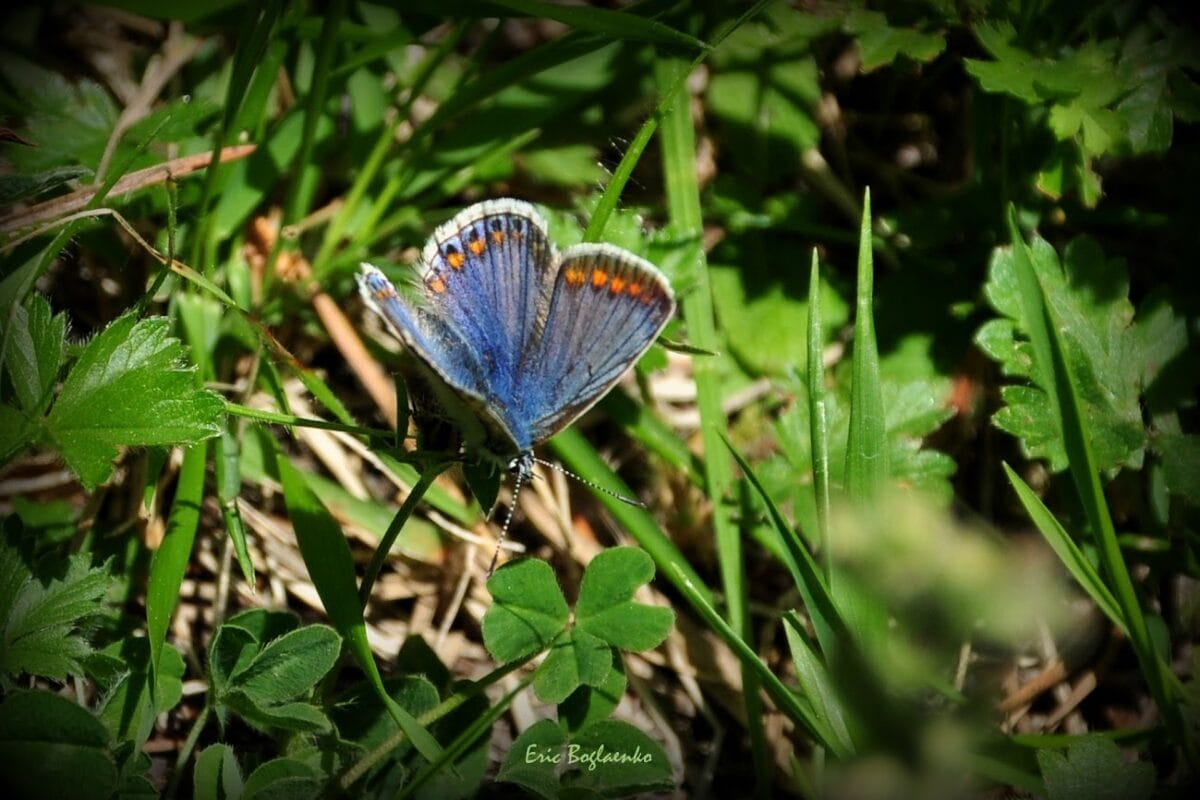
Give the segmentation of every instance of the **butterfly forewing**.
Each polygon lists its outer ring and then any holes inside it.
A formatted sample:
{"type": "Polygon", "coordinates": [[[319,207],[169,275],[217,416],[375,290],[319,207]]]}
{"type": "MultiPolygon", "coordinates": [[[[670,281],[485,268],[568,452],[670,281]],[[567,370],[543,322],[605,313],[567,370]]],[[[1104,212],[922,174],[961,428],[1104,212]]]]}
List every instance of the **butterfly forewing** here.
{"type": "Polygon", "coordinates": [[[533,342],[522,369],[522,393],[526,396],[527,436],[535,442],[548,438],[590,408],[651,345],[674,313],[674,296],[665,278],[652,264],[618,247],[604,244],[583,244],[566,249],[560,259],[542,336],[533,342]]]}
{"type": "Polygon", "coordinates": [[[438,228],[422,255],[425,267],[422,277],[427,308],[459,329],[464,346],[473,349],[482,373],[481,382],[487,392],[482,399],[496,405],[502,405],[515,395],[520,355],[540,331],[552,281],[550,270],[554,254],[542,221],[531,205],[516,200],[496,200],[475,204],[438,228]]]}

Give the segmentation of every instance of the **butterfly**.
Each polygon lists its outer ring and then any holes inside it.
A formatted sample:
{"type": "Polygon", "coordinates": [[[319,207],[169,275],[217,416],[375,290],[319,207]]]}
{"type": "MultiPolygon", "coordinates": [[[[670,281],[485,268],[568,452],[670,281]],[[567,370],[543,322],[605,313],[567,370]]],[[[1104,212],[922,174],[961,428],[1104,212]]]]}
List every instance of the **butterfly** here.
{"type": "MultiPolygon", "coordinates": [[[[402,295],[380,270],[365,262],[357,279],[362,297],[433,376],[465,403],[482,430],[475,443],[485,452],[504,458],[515,471],[514,498],[533,473],[534,447],[566,427],[597,403],[647,350],[675,313],[675,298],[669,282],[652,263],[622,248],[606,243],[576,244],[559,252],[549,238],[545,219],[528,202],[497,198],[471,205],[437,228],[423,250],[415,293],[402,295]]],[[[511,509],[500,536],[504,539],[511,517],[511,509]]]]}

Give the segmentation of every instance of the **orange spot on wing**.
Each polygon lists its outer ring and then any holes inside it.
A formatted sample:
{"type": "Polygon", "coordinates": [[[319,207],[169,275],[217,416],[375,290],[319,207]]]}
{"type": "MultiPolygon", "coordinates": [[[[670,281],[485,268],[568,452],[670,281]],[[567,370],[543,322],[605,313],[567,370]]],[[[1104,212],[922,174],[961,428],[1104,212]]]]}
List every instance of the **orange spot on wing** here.
{"type": "Polygon", "coordinates": [[[494,242],[499,244],[503,243],[505,239],[505,235],[504,231],[500,230],[496,230],[492,232],[491,236],[494,242]]]}
{"type": "Polygon", "coordinates": [[[586,275],[584,271],[577,267],[569,267],[566,271],[565,278],[568,285],[573,287],[577,287],[583,284],[586,279],[586,275]]]}
{"type": "Polygon", "coordinates": [[[465,257],[461,252],[455,251],[450,253],[446,256],[446,260],[453,269],[457,270],[461,270],[465,262],[465,257]]]}
{"type": "Polygon", "coordinates": [[[443,293],[447,289],[445,282],[439,277],[434,277],[427,285],[432,291],[439,294],[443,293]]]}
{"type": "Polygon", "coordinates": [[[594,269],[591,275],[591,283],[594,288],[602,288],[608,281],[608,275],[603,269],[594,269]]]}
{"type": "Polygon", "coordinates": [[[610,285],[610,292],[615,295],[619,295],[623,290],[626,285],[626,281],[618,276],[614,276],[610,285]]]}
{"type": "Polygon", "coordinates": [[[641,295],[643,287],[640,283],[636,282],[632,282],[629,286],[627,291],[630,296],[635,298],[641,295]]]}
{"type": "Polygon", "coordinates": [[[487,246],[486,240],[481,238],[473,239],[468,242],[468,246],[474,255],[479,256],[486,250],[487,246]]]}

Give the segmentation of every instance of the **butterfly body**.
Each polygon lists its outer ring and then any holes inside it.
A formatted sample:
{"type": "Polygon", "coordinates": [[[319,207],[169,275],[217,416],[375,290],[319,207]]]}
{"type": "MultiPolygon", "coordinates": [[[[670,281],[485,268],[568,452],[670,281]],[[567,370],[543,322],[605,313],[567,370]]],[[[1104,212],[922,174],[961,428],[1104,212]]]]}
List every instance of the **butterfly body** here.
{"type": "Polygon", "coordinates": [[[483,448],[505,458],[515,457],[519,475],[528,477],[534,447],[571,423],[597,402],[650,346],[674,313],[674,295],[664,276],[648,261],[610,244],[579,244],[559,252],[549,239],[544,219],[531,205],[514,199],[483,201],[464,210],[436,230],[423,251],[416,291],[412,297],[403,296],[377,268],[363,263],[358,285],[364,298],[423,365],[469,407],[483,429],[483,448]]]}

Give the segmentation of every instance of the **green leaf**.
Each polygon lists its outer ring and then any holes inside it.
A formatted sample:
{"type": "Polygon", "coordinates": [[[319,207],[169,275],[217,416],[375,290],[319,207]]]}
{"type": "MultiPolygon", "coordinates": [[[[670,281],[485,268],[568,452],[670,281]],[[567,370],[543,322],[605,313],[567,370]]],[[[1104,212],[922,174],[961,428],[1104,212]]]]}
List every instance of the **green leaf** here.
{"type": "Polygon", "coordinates": [[[12,174],[0,176],[0,206],[7,206],[22,201],[35,202],[39,197],[71,181],[93,174],[88,168],[77,165],[66,165],[45,170],[30,175],[12,174]]]}
{"type": "Polygon", "coordinates": [[[260,703],[243,692],[235,690],[226,694],[223,698],[224,703],[248,723],[264,731],[275,729],[303,733],[328,733],[333,728],[324,711],[311,703],[301,701],[266,705],[260,703]]]}
{"type": "Polygon", "coordinates": [[[545,649],[565,629],[569,614],[568,607],[549,565],[539,559],[525,558],[505,564],[490,578],[487,585],[494,601],[483,618],[482,629],[485,646],[496,662],[507,663],[545,649]]]}
{"type": "Polygon", "coordinates": [[[9,694],[0,707],[0,783],[15,797],[68,797],[83,800],[104,800],[117,789],[117,770],[108,750],[108,734],[103,725],[84,708],[68,699],[49,692],[17,690],[9,694]]]}
{"type": "Polygon", "coordinates": [[[23,410],[32,417],[43,414],[56,379],[61,361],[66,324],[64,315],[53,316],[48,302],[41,294],[33,293],[27,308],[19,305],[13,309],[12,325],[7,341],[4,365],[12,381],[14,391],[23,410]]]}
{"type": "Polygon", "coordinates": [[[1159,435],[1152,440],[1152,447],[1162,460],[1166,485],[1168,490],[1192,505],[1200,504],[1200,436],[1180,434],[1159,435]]]}
{"type": "Polygon", "coordinates": [[[556,721],[544,718],[523,731],[512,744],[495,778],[499,782],[513,783],[546,800],[558,800],[560,795],[557,767],[564,759],[562,747],[567,737],[556,721]]]}
{"type": "Polygon", "coordinates": [[[98,165],[118,114],[116,104],[104,88],[91,80],[69,81],[56,71],[47,70],[7,50],[0,54],[0,73],[8,87],[14,89],[25,115],[20,133],[36,147],[6,148],[6,157],[10,159],[16,172],[32,174],[63,166],[83,166],[93,171],[98,165]]]}
{"type": "Polygon", "coordinates": [[[1152,764],[1139,762],[1127,763],[1116,744],[1102,736],[1081,736],[1065,753],[1044,749],[1037,751],[1037,758],[1044,780],[1048,800],[1148,800],[1155,791],[1155,769],[1152,764]]]}
{"type": "Polygon", "coordinates": [[[45,424],[47,432],[84,485],[90,488],[107,479],[119,445],[158,445],[195,443],[219,434],[224,405],[219,395],[195,388],[192,371],[183,364],[183,347],[168,334],[170,322],[163,317],[138,321],[133,314],[123,315],[90,341],[71,370],[45,424]]]}
{"type": "Polygon", "coordinates": [[[1010,43],[1016,36],[1015,29],[1008,21],[998,23],[982,22],[974,27],[974,33],[979,42],[993,57],[993,62],[973,59],[964,59],[964,64],[968,73],[976,78],[987,92],[1006,93],[1030,103],[1038,101],[1040,96],[1035,87],[1040,65],[1031,55],[1010,43]]]}
{"type": "Polygon", "coordinates": [[[598,720],[607,718],[616,708],[624,695],[627,685],[627,681],[622,658],[612,658],[608,669],[602,680],[593,685],[581,685],[572,694],[559,704],[558,711],[559,721],[569,733],[573,733],[598,720]]]}
{"type": "Polygon", "coordinates": [[[0,404],[0,464],[5,463],[33,441],[37,433],[36,423],[32,422],[20,411],[8,405],[0,404]]]}
{"type": "Polygon", "coordinates": [[[571,739],[566,752],[566,765],[580,771],[571,776],[569,785],[573,788],[589,789],[602,796],[615,797],[642,793],[669,792],[676,788],[673,783],[671,765],[662,747],[645,733],[625,721],[603,720],[589,726],[571,739]]]}
{"type": "MultiPolygon", "coordinates": [[[[354,741],[367,752],[374,750],[395,733],[395,725],[384,708],[373,695],[374,689],[364,683],[358,683],[337,697],[330,712],[340,736],[347,741],[354,741]]],[[[389,678],[385,683],[389,697],[416,718],[435,708],[439,701],[438,689],[426,677],[416,675],[389,678]]],[[[402,759],[411,749],[411,743],[403,743],[391,753],[391,759],[402,759]]]]}
{"type": "Polygon", "coordinates": [[[579,143],[553,147],[531,148],[521,154],[520,161],[523,168],[534,178],[540,182],[572,188],[582,185],[593,185],[605,179],[605,171],[599,160],[599,156],[594,146],[586,143],[579,143]]]}
{"type": "Polygon", "coordinates": [[[275,612],[262,609],[253,609],[241,613],[229,619],[216,630],[209,648],[208,667],[211,691],[219,697],[229,688],[232,680],[248,666],[266,643],[295,629],[298,623],[296,617],[288,612],[275,612]]]}
{"type": "Polygon", "coordinates": [[[629,546],[607,549],[595,557],[587,567],[581,583],[579,598],[575,608],[576,628],[623,650],[640,651],[652,649],[666,639],[674,623],[674,612],[670,609],[636,602],[632,597],[638,588],[654,577],[654,563],[644,551],[629,546]]]}
{"type": "Polygon", "coordinates": [[[550,703],[561,703],[582,684],[599,686],[608,675],[613,663],[613,655],[610,645],[598,638],[577,629],[556,641],[538,670],[534,683],[535,692],[540,699],[550,703]]]}
{"type": "MultiPolygon", "coordinates": [[[[1128,297],[1128,273],[1122,261],[1106,258],[1095,241],[1080,237],[1066,247],[1062,266],[1050,245],[1036,236],[1029,247],[1032,265],[1061,330],[1087,422],[1098,467],[1103,471],[1122,465],[1140,466],[1146,440],[1139,397],[1146,380],[1146,344],[1128,297]]],[[[995,425],[1021,439],[1023,451],[1029,458],[1045,458],[1056,473],[1068,466],[1056,411],[1046,390],[1051,365],[1035,363],[1035,354],[1028,342],[1029,328],[1022,309],[1011,249],[1002,249],[995,252],[984,292],[992,306],[1002,317],[984,324],[975,341],[1010,376],[1032,380],[1033,386],[1007,386],[1001,391],[1006,405],[994,416],[995,425]]]]}
{"type": "Polygon", "coordinates": [[[83,632],[90,619],[107,611],[101,601],[114,582],[105,568],[90,568],[91,555],[82,553],[70,556],[60,577],[40,576],[31,571],[12,536],[4,536],[0,543],[0,674],[15,678],[22,674],[38,675],[64,681],[68,675],[83,675],[82,660],[93,652],[83,632]]]}
{"type": "Polygon", "coordinates": [[[813,38],[839,23],[834,19],[807,18],[784,6],[776,5],[728,36],[711,60],[712,75],[705,94],[706,115],[714,122],[729,150],[739,154],[732,167],[761,181],[773,181],[800,172],[800,155],[820,142],[820,129],[812,114],[821,97],[818,67],[809,45],[813,38]]]}
{"type": "Polygon", "coordinates": [[[152,764],[150,757],[134,747],[132,742],[124,742],[115,749],[119,772],[119,783],[116,796],[117,800],[158,800],[160,793],[148,777],[152,764]]]}
{"type": "Polygon", "coordinates": [[[140,748],[148,738],[152,730],[156,716],[173,708],[182,698],[182,679],[186,668],[181,654],[171,646],[162,651],[156,674],[151,670],[149,640],[145,637],[131,637],[115,642],[101,651],[102,655],[114,659],[120,666],[121,671],[115,684],[106,688],[97,715],[116,741],[132,741],[140,748]]]}
{"type": "MultiPolygon", "coordinates": [[[[771,232],[750,231],[741,236],[732,237],[721,243],[710,256],[710,269],[715,309],[728,344],[726,349],[752,374],[784,375],[791,369],[804,369],[805,363],[806,328],[795,324],[796,319],[806,317],[808,310],[806,274],[800,268],[805,256],[803,249],[788,242],[776,242],[777,235],[771,232]],[[761,334],[765,329],[773,332],[768,338],[761,334]]],[[[823,332],[831,335],[848,320],[848,304],[828,283],[821,283],[820,297],[825,314],[823,332]]]]}
{"type": "Polygon", "coordinates": [[[262,764],[253,771],[246,780],[241,800],[313,800],[321,796],[322,784],[322,776],[312,767],[305,763],[291,758],[276,758],[262,764]]]}
{"type": "Polygon", "coordinates": [[[239,800],[243,790],[243,781],[240,769],[232,749],[225,744],[215,744],[206,748],[197,756],[193,774],[193,795],[196,800],[239,800]]]}
{"type": "Polygon", "coordinates": [[[269,642],[252,660],[249,664],[231,679],[229,690],[243,692],[248,698],[261,705],[270,705],[297,697],[314,687],[335,664],[341,648],[341,640],[336,631],[326,625],[308,625],[283,635],[269,642]]]}
{"type": "Polygon", "coordinates": [[[870,72],[881,66],[892,63],[900,54],[918,62],[929,62],[938,56],[945,47],[945,36],[939,33],[927,33],[909,28],[893,27],[883,13],[856,9],[847,15],[843,29],[857,38],[859,46],[862,72],[870,72]]]}

